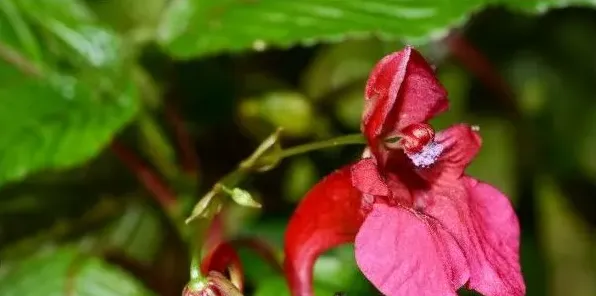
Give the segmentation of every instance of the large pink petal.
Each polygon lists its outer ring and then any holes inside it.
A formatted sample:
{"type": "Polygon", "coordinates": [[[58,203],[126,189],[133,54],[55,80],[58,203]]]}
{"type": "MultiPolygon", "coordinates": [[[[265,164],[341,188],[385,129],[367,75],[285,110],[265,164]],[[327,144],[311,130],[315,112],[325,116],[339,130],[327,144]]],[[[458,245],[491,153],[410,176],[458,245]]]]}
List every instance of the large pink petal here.
{"type": "Polygon", "coordinates": [[[285,252],[284,271],[288,280],[292,294],[298,296],[306,296],[313,295],[312,284],[312,275],[314,262],[319,255],[326,250],[343,243],[352,242],[367,212],[372,206],[369,201],[362,197],[362,193],[351,185],[351,166],[346,166],[341,169],[329,175],[312,188],[301,202],[291,218],[285,236],[285,252]]]}
{"type": "Polygon", "coordinates": [[[419,53],[409,45],[402,50],[391,54],[383,58],[373,69],[367,82],[365,91],[366,107],[363,116],[362,131],[369,140],[369,145],[375,149],[377,138],[383,134],[394,133],[414,123],[425,122],[437,114],[446,110],[448,106],[447,93],[436,77],[432,68],[419,53]]]}
{"type": "Polygon", "coordinates": [[[358,233],[355,243],[356,258],[358,265],[366,277],[385,295],[408,296],[448,296],[457,295],[455,291],[467,281],[469,276],[466,260],[454,239],[438,225],[426,217],[420,216],[409,210],[399,207],[393,207],[382,204],[375,204],[372,211],[367,217],[358,233]]]}
{"type": "Polygon", "coordinates": [[[477,251],[482,259],[479,269],[472,270],[469,287],[478,291],[487,296],[508,295],[525,295],[525,286],[519,262],[520,229],[517,217],[507,197],[491,185],[481,182],[469,177],[464,177],[464,183],[470,198],[470,206],[475,232],[479,239],[480,247],[477,251]]]}
{"type": "Polygon", "coordinates": [[[417,199],[429,201],[422,208],[423,212],[435,218],[456,240],[462,249],[470,267],[470,280],[468,286],[480,292],[486,296],[519,296],[524,295],[525,289],[519,263],[519,228],[518,221],[507,197],[491,186],[468,177],[464,177],[449,186],[444,184],[436,184],[430,191],[417,193],[417,199]]]}

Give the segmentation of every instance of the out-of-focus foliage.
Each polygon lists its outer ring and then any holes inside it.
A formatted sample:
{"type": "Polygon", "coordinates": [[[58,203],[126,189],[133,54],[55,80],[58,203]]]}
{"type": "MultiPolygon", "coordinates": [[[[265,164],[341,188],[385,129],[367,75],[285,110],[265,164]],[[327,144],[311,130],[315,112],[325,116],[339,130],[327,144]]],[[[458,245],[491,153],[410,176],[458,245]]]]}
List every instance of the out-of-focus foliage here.
{"type": "MultiPolygon", "coordinates": [[[[463,1],[321,0],[288,1],[266,0],[0,0],[0,295],[179,295],[188,278],[189,250],[197,248],[191,235],[206,222],[199,219],[186,226],[184,222],[199,198],[279,127],[284,128],[267,153],[281,153],[278,144],[286,147],[359,132],[365,83],[372,66],[384,55],[413,42],[434,66],[450,97],[450,110],[431,122],[438,130],[459,122],[479,125],[484,147],[466,172],[496,186],[512,198],[522,225],[522,262],[529,295],[595,295],[596,257],[596,99],[596,14],[593,0],[467,0],[463,1]],[[495,68],[487,70],[480,57],[484,56],[495,68]],[[505,84],[494,80],[503,76],[505,84]]],[[[224,238],[251,237],[270,242],[276,260],[283,258],[283,233],[294,206],[320,177],[361,156],[362,145],[322,150],[261,165],[277,167],[261,174],[250,172],[248,181],[216,193],[217,205],[224,205],[222,234],[224,238]],[[261,210],[232,204],[228,193],[242,203],[261,203],[261,210]]],[[[357,269],[351,245],[324,254],[316,264],[314,278],[316,294],[374,295],[375,291],[357,269]]],[[[239,249],[246,279],[245,295],[288,295],[282,275],[252,249],[239,249]]],[[[215,205],[200,209],[212,214],[220,209],[215,205]]]]}
{"type": "Polygon", "coordinates": [[[9,272],[0,279],[0,295],[21,295],[25,296],[32,295],[63,295],[67,294],[80,295],[129,295],[133,296],[154,295],[128,274],[118,268],[108,265],[98,258],[79,253],[76,248],[66,247],[45,254],[26,259],[20,262],[9,272]]]}
{"type": "Polygon", "coordinates": [[[555,295],[594,295],[596,291],[596,283],[592,280],[596,275],[596,238],[593,234],[592,227],[576,217],[558,188],[553,183],[551,179],[539,179],[538,194],[540,200],[537,206],[540,213],[539,218],[542,234],[548,255],[546,259],[551,271],[548,288],[555,295]]]}

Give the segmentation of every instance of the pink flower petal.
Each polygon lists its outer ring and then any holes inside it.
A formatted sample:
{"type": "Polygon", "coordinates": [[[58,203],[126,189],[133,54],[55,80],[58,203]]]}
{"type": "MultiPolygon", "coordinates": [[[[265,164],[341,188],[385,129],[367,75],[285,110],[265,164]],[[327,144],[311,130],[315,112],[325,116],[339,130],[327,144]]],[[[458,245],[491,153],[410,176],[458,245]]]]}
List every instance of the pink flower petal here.
{"type": "Polygon", "coordinates": [[[369,140],[369,145],[376,149],[372,142],[381,135],[396,132],[414,123],[426,122],[432,117],[446,110],[448,106],[447,95],[446,91],[437,79],[431,67],[417,51],[408,45],[403,50],[390,54],[377,63],[370,75],[366,85],[365,95],[366,99],[366,108],[363,114],[363,132],[369,140]]]}
{"type": "Polygon", "coordinates": [[[418,170],[419,175],[425,179],[430,183],[442,182],[447,184],[452,183],[460,178],[463,174],[465,169],[472,160],[477,154],[480,149],[482,142],[481,136],[468,125],[462,124],[456,124],[440,132],[434,137],[438,145],[442,146],[442,150],[435,163],[427,168],[418,170]]]}
{"type": "Polygon", "coordinates": [[[469,287],[487,296],[510,295],[525,295],[525,286],[519,262],[520,229],[518,220],[508,198],[495,188],[488,184],[481,182],[469,177],[464,177],[464,183],[470,197],[470,207],[472,211],[472,217],[476,234],[479,238],[480,248],[477,252],[479,257],[483,257],[482,264],[479,269],[472,270],[469,287]]]}
{"type": "Polygon", "coordinates": [[[519,296],[524,295],[525,289],[519,263],[519,227],[517,219],[507,197],[491,186],[477,181],[468,177],[464,177],[454,184],[449,185],[441,184],[436,184],[430,192],[419,193],[417,199],[429,201],[421,211],[435,218],[455,239],[461,248],[469,264],[470,272],[470,280],[468,286],[487,296],[519,296]]]}
{"type": "Polygon", "coordinates": [[[392,207],[382,204],[375,204],[372,211],[367,217],[356,237],[355,248],[357,263],[364,274],[384,295],[409,296],[450,296],[457,295],[455,291],[467,281],[469,276],[466,260],[454,239],[437,224],[401,207],[392,207]]]}
{"type": "Polygon", "coordinates": [[[362,193],[351,185],[351,179],[350,166],[346,166],[341,169],[332,173],[323,179],[308,192],[295,211],[290,220],[285,234],[284,251],[285,249],[284,271],[290,286],[293,295],[307,296],[313,295],[312,286],[312,275],[314,262],[321,253],[335,246],[353,241],[357,232],[361,225],[367,212],[372,207],[362,197],[362,193]]]}
{"type": "Polygon", "coordinates": [[[389,196],[389,189],[386,184],[382,179],[378,171],[376,161],[372,158],[366,158],[361,160],[351,167],[351,178],[353,186],[362,192],[365,193],[376,196],[389,196]]]}

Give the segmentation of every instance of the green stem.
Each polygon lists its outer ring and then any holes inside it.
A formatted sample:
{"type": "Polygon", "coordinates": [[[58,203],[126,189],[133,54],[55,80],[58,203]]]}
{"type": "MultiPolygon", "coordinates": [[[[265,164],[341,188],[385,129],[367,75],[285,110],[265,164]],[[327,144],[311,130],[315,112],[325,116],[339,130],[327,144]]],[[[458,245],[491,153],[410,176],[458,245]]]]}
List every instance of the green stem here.
{"type": "Polygon", "coordinates": [[[190,267],[190,280],[193,281],[202,280],[203,278],[202,273],[201,275],[200,260],[200,252],[192,252],[191,262],[190,267]]]}
{"type": "MultiPolygon", "coordinates": [[[[334,147],[342,146],[346,145],[365,144],[366,140],[362,134],[351,134],[322,141],[304,144],[281,150],[277,155],[263,156],[265,164],[267,162],[266,158],[269,157],[283,159],[317,150],[334,147]]],[[[217,183],[231,188],[235,187],[239,183],[251,172],[251,168],[242,166],[238,166],[237,169],[229,173],[225,176],[217,183]]]]}
{"type": "Polygon", "coordinates": [[[362,134],[352,134],[323,141],[310,143],[297,146],[282,150],[279,156],[282,159],[297,155],[306,153],[317,150],[333,147],[341,146],[346,145],[361,144],[365,144],[366,140],[362,134]]]}

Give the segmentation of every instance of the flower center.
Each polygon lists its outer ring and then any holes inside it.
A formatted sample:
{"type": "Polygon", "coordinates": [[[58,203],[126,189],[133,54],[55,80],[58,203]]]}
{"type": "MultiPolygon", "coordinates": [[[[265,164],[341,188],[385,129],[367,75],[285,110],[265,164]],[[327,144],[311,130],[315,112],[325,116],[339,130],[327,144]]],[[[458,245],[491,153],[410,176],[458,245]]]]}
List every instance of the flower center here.
{"type": "Polygon", "coordinates": [[[394,143],[387,142],[389,148],[398,148],[403,149],[406,154],[417,167],[427,167],[434,164],[445,148],[439,143],[434,141],[435,131],[429,124],[421,123],[417,123],[408,126],[401,131],[399,135],[400,139],[394,143]]]}
{"type": "Polygon", "coordinates": [[[442,144],[432,141],[425,146],[424,146],[420,152],[414,153],[408,153],[406,150],[406,154],[412,161],[417,167],[427,167],[434,164],[443,151],[444,148],[442,144]]]}

